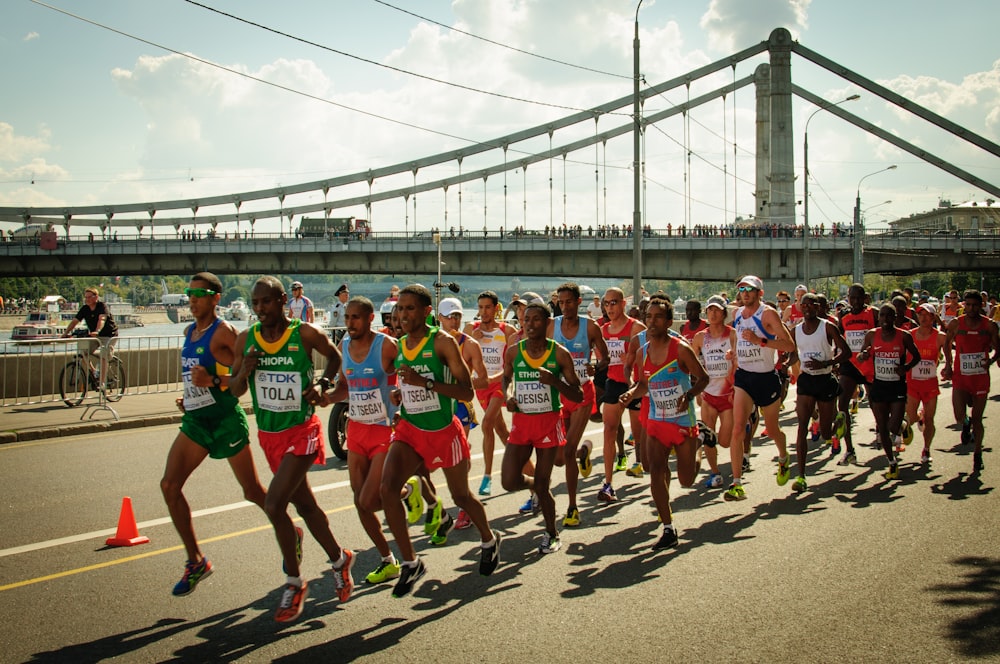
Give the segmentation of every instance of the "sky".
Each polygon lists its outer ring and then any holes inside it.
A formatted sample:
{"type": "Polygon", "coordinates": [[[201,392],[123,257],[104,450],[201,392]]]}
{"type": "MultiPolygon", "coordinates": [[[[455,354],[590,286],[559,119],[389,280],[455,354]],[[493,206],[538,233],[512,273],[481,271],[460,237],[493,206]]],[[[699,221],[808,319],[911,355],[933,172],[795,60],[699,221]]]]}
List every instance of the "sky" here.
{"type": "MultiPolygon", "coordinates": [[[[290,0],[280,3],[263,0],[104,0],[100,2],[5,0],[0,15],[0,207],[94,205],[149,202],[234,194],[366,171],[486,141],[632,94],[632,41],[637,3],[614,0],[290,0]]],[[[994,0],[963,0],[948,8],[930,0],[684,0],[644,0],[639,11],[642,77],[651,86],[765,41],[776,27],[784,27],[803,45],[994,142],[1000,142],[1000,54],[994,30],[1000,11],[994,0]]],[[[456,188],[332,212],[332,216],[370,217],[375,231],[527,226],[629,224],[632,210],[632,139],[628,136],[478,182],[456,188]]],[[[653,225],[720,224],[755,213],[754,91],[749,87],[646,130],[644,221],[653,225]]],[[[869,228],[936,207],[940,199],[984,201],[989,195],[828,113],[818,113],[809,123],[810,223],[849,223],[859,188],[869,228]],[[865,177],[895,163],[898,169],[865,177]]],[[[862,93],[843,108],[992,183],[1000,182],[1000,161],[798,56],[792,56],[792,82],[832,102],[862,93]]],[[[389,190],[505,161],[501,149],[479,157],[373,182],[373,191],[389,190]]],[[[817,107],[793,97],[796,200],[801,201],[803,124],[817,107]]],[[[753,73],[766,54],[691,86],[692,97],[753,73]]],[[[595,122],[553,132],[553,147],[593,134],[595,122]]],[[[646,115],[685,101],[680,88],[646,101],[646,115]]],[[[548,138],[510,145],[506,159],[550,148],[548,138]]],[[[599,131],[630,122],[626,110],[596,122],[599,131]]],[[[330,200],[364,194],[364,185],[329,192],[330,200]]],[[[288,204],[322,201],[322,193],[303,194],[288,204]]],[[[261,220],[256,231],[277,231],[278,220],[261,220]]],[[[243,211],[278,206],[274,200],[244,206],[243,211]]]]}

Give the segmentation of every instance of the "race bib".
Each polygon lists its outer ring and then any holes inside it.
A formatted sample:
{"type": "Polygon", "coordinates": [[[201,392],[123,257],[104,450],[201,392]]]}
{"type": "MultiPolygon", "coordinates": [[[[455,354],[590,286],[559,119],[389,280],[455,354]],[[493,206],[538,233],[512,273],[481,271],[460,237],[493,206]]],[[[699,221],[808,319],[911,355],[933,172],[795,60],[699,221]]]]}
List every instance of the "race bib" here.
{"type": "Polygon", "coordinates": [[[651,388],[649,394],[652,411],[649,418],[659,421],[676,418],[683,413],[678,413],[678,404],[683,392],[680,385],[678,384],[669,387],[657,388],[651,388]]]}
{"type": "Polygon", "coordinates": [[[922,360],[912,369],[912,378],[915,380],[925,380],[936,379],[936,363],[931,360],[922,360]]]}
{"type": "Polygon", "coordinates": [[[986,357],[984,353],[963,353],[959,355],[960,373],[965,376],[982,375],[986,373],[985,363],[986,357]]]}
{"type": "Polygon", "coordinates": [[[194,386],[191,372],[184,372],[182,376],[184,389],[183,392],[183,403],[185,411],[192,411],[214,405],[216,401],[209,388],[194,386]]]}
{"type": "MultiPolygon", "coordinates": [[[[437,411],[441,410],[441,404],[436,393],[419,385],[412,385],[405,383],[401,383],[402,404],[407,413],[415,415],[425,413],[437,411]]],[[[426,378],[432,378],[432,376],[426,376],[426,378]]]]}
{"type": "Polygon", "coordinates": [[[885,357],[877,356],[874,358],[875,378],[882,381],[899,381],[900,377],[896,370],[899,365],[899,359],[894,357],[885,357]]]}
{"type": "Polygon", "coordinates": [[[376,388],[369,390],[350,390],[349,395],[349,418],[353,421],[366,424],[385,424],[388,420],[386,405],[382,399],[380,390],[376,388]]]}
{"type": "Polygon", "coordinates": [[[856,354],[861,351],[867,331],[863,330],[848,330],[845,334],[845,339],[851,351],[856,354]]]}
{"type": "Polygon", "coordinates": [[[553,412],[552,390],[547,386],[535,381],[515,381],[515,396],[520,412],[528,414],[535,414],[553,412]]]}
{"type": "Polygon", "coordinates": [[[625,352],[625,340],[619,338],[617,339],[608,339],[606,343],[608,348],[610,361],[609,366],[622,365],[625,352]]]}
{"type": "Polygon", "coordinates": [[[255,394],[257,398],[257,405],[263,410],[279,413],[297,411],[302,407],[302,390],[301,375],[297,372],[265,371],[257,371],[255,381],[255,394]]]}
{"type": "Polygon", "coordinates": [[[585,356],[581,357],[574,356],[573,358],[574,368],[582,384],[592,380],[591,376],[588,373],[589,357],[585,356]]]}

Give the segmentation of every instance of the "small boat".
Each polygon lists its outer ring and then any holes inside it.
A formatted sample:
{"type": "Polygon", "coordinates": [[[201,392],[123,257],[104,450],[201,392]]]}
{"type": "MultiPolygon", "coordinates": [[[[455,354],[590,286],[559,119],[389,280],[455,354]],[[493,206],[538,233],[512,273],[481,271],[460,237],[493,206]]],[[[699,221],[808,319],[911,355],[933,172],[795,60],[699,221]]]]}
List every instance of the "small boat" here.
{"type": "Polygon", "coordinates": [[[194,321],[194,317],[188,305],[183,305],[181,306],[166,306],[165,311],[170,322],[175,323],[188,323],[194,321]]]}
{"type": "Polygon", "coordinates": [[[64,322],[60,310],[60,305],[66,300],[56,294],[40,299],[38,311],[29,312],[24,322],[12,328],[11,339],[15,341],[26,341],[59,338],[64,334],[68,326],[68,322],[64,322]]]}
{"type": "Polygon", "coordinates": [[[238,298],[231,302],[225,313],[225,319],[235,321],[244,321],[249,319],[250,315],[250,311],[246,301],[242,298],[238,298]]]}

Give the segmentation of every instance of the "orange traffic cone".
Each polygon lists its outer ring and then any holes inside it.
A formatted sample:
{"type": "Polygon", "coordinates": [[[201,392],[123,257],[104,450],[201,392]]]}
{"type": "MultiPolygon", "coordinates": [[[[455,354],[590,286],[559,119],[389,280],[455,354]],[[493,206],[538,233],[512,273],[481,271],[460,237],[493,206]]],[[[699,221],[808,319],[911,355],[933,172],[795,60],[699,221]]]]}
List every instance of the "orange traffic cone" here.
{"type": "Polygon", "coordinates": [[[139,535],[130,497],[125,496],[123,499],[117,528],[117,532],[115,536],[106,540],[106,545],[111,546],[132,546],[150,542],[148,537],[139,535]]]}

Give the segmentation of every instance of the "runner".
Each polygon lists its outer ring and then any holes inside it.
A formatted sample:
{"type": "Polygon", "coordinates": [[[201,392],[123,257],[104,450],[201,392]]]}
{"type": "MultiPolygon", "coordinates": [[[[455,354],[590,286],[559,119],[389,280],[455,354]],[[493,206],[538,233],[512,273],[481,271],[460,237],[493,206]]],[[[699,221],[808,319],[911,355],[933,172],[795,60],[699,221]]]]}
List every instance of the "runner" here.
{"type": "Polygon", "coordinates": [[[265,509],[274,528],[287,577],[275,617],[278,622],[291,622],[301,614],[308,591],[308,584],[301,575],[302,539],[287,512],[288,503],[293,504],[314,537],[333,562],[335,587],[341,603],[348,601],[354,589],[350,571],[354,561],[354,552],[340,547],[330,529],[327,515],[318,505],[308,482],[309,466],[326,464],[322,422],[314,410],[340,369],[341,359],[338,350],[319,327],[286,316],[287,296],[280,281],[271,275],[257,279],[252,290],[252,308],[259,320],[237,337],[230,391],[236,397],[243,396],[253,380],[252,398],[260,442],[274,476],[267,491],[265,509]],[[327,359],[327,366],[320,379],[314,383],[312,356],[314,350],[327,359]]]}
{"type": "Polygon", "coordinates": [[[974,442],[973,472],[983,471],[982,447],[984,431],[983,415],[990,386],[989,366],[1000,359],[1000,342],[998,338],[997,325],[982,315],[982,295],[978,291],[969,290],[964,293],[965,313],[947,325],[947,337],[944,345],[945,365],[941,377],[952,382],[952,405],[956,424],[962,426],[961,443],[974,442]],[[953,364],[953,344],[958,361],[953,364]]]}
{"type": "Polygon", "coordinates": [[[630,404],[623,405],[620,400],[621,395],[629,389],[629,379],[624,372],[624,364],[628,342],[635,335],[645,329],[644,325],[635,319],[624,315],[626,305],[624,291],[618,288],[608,288],[602,301],[610,321],[600,327],[608,349],[609,364],[603,399],[602,419],[603,423],[603,443],[604,483],[598,494],[598,499],[603,502],[611,502],[617,499],[612,484],[613,471],[627,469],[627,456],[621,453],[615,457],[617,435],[623,413],[626,408],[633,408],[630,404]]]}
{"type": "Polygon", "coordinates": [[[840,394],[838,398],[838,411],[834,425],[834,439],[832,450],[833,455],[839,454],[841,441],[845,444],[845,453],[838,465],[847,466],[857,462],[852,433],[853,421],[852,413],[857,411],[850,406],[860,386],[866,385],[873,379],[874,370],[870,362],[861,362],[858,357],[868,331],[878,326],[878,316],[876,311],[865,303],[866,294],[863,285],[855,283],[848,289],[848,299],[849,307],[840,315],[840,329],[852,353],[851,360],[840,364],[839,371],[840,394]]]}
{"type": "Polygon", "coordinates": [[[405,511],[398,498],[404,484],[423,467],[432,472],[440,467],[443,471],[455,504],[468,513],[481,535],[480,575],[489,576],[499,564],[500,533],[491,529],[483,506],[469,490],[470,449],[461,424],[455,416],[455,400],[471,401],[473,394],[470,375],[454,338],[436,327],[429,328],[426,321],[432,310],[432,295],[427,288],[417,283],[402,288],[397,306],[402,327],[406,333],[399,343],[399,351],[395,362],[400,386],[397,397],[401,402],[400,414],[385,463],[381,488],[382,502],[388,523],[403,559],[401,574],[393,592],[393,597],[403,597],[411,592],[415,584],[427,572],[424,563],[417,556],[409,536],[405,511]]]}
{"type": "Polygon", "coordinates": [[[217,318],[216,309],[221,297],[222,285],[218,277],[208,272],[201,272],[193,276],[186,291],[194,321],[187,327],[181,355],[183,397],[177,399],[177,405],[183,413],[180,429],[169,452],[160,486],[166,505],[186,551],[187,559],[183,576],[173,589],[174,596],[186,596],[195,590],[199,582],[212,573],[213,565],[201,552],[195,535],[190,507],[182,491],[186,481],[207,456],[217,459],[226,459],[243,491],[244,498],[264,509],[265,491],[258,478],[251,451],[247,418],[238,400],[229,390],[229,371],[234,359],[234,349],[237,333],[233,326],[217,318]]]}
{"type": "Polygon", "coordinates": [[[664,527],[661,537],[653,546],[654,550],[675,547],[679,541],[672,519],[669,496],[670,471],[668,462],[672,448],[676,454],[678,479],[682,487],[692,487],[697,473],[696,452],[698,445],[698,429],[692,400],[709,384],[709,377],[689,345],[668,333],[673,321],[672,305],[664,299],[653,296],[646,312],[647,341],[640,351],[637,361],[642,370],[638,385],[624,392],[620,397],[622,407],[648,394],[647,429],[647,454],[650,476],[650,491],[664,527]]]}
{"type": "MultiPolygon", "coordinates": [[[[577,490],[580,475],[589,476],[591,469],[589,445],[577,452],[596,399],[593,376],[596,372],[605,370],[608,365],[608,350],[599,326],[594,320],[578,315],[582,300],[579,286],[568,281],[557,288],[558,300],[563,313],[548,324],[546,336],[565,347],[572,357],[576,373],[581,383],[583,398],[579,403],[563,397],[561,415],[565,430],[565,444],[561,449],[562,458],[565,463],[566,487],[569,502],[567,512],[561,524],[565,527],[574,527],[580,525],[580,516],[577,504],[577,490]],[[592,353],[597,358],[596,365],[591,364],[592,353]]],[[[560,453],[557,449],[557,465],[560,453]]]]}
{"type": "Polygon", "coordinates": [[[918,305],[917,312],[919,326],[911,334],[921,360],[911,371],[907,386],[906,420],[910,423],[917,423],[922,426],[924,443],[920,463],[927,464],[931,462],[930,450],[932,441],[936,432],[935,419],[938,397],[940,393],[937,370],[939,359],[943,351],[946,335],[935,327],[936,319],[936,312],[932,304],[926,303],[918,305]]]}
{"type": "Polygon", "coordinates": [[[291,289],[293,297],[289,300],[288,307],[289,317],[303,320],[309,323],[314,323],[314,307],[312,302],[308,297],[304,296],[304,292],[302,283],[298,281],[294,281],[291,286],[291,289]]]}
{"type": "Polygon", "coordinates": [[[754,407],[759,408],[769,435],[774,441],[778,451],[777,484],[784,486],[789,478],[789,461],[787,453],[785,435],[781,430],[778,419],[781,400],[781,385],[775,361],[775,352],[780,351],[790,353],[795,350],[794,342],[774,309],[760,302],[763,295],[763,282],[756,276],[749,275],[742,278],[737,285],[744,305],[733,315],[737,338],[736,356],[737,368],[734,379],[733,429],[730,447],[733,483],[723,496],[729,501],[746,499],[746,494],[741,482],[745,426],[754,407]]]}
{"type": "Polygon", "coordinates": [[[798,425],[796,443],[798,475],[793,485],[793,491],[802,492],[807,489],[806,470],[808,444],[806,439],[814,411],[819,410],[819,429],[824,440],[830,440],[837,396],[840,388],[832,368],[851,356],[850,348],[836,326],[821,316],[822,307],[818,296],[807,292],[800,301],[803,318],[793,329],[797,356],[802,369],[797,385],[796,410],[798,425]]]}
{"type": "Polygon", "coordinates": [[[496,436],[502,444],[506,445],[509,434],[502,412],[505,397],[502,384],[504,353],[514,329],[504,322],[496,320],[496,312],[499,301],[497,294],[489,289],[479,294],[477,301],[480,320],[468,323],[463,331],[477,341],[481,347],[484,365],[487,371],[487,387],[481,390],[476,390],[476,396],[484,411],[481,427],[483,442],[484,464],[484,475],[479,488],[479,495],[491,495],[491,477],[496,436]]]}
{"type": "MultiPolygon", "coordinates": [[[[323,406],[349,399],[349,410],[346,437],[349,476],[356,509],[362,525],[381,557],[380,565],[366,576],[366,583],[376,584],[398,577],[401,571],[383,533],[381,521],[376,513],[382,509],[380,491],[382,471],[392,432],[391,422],[396,410],[389,400],[390,380],[395,375],[396,339],[370,329],[375,316],[373,303],[365,297],[356,296],[347,303],[344,313],[345,335],[341,343],[342,365],[335,388],[325,394],[323,406]]],[[[422,512],[422,501],[416,513],[422,512]]]]}
{"type": "Polygon", "coordinates": [[[920,355],[909,333],[895,326],[896,309],[891,303],[885,303],[879,309],[879,328],[867,331],[862,349],[857,356],[859,360],[866,361],[871,358],[873,362],[874,375],[869,392],[869,403],[875,418],[877,435],[889,463],[889,470],[882,475],[888,480],[899,479],[898,460],[893,450],[895,438],[900,435],[904,417],[907,397],[906,373],[920,362],[920,355]]]}
{"type": "Polygon", "coordinates": [[[512,491],[527,488],[536,496],[547,528],[538,549],[541,554],[553,553],[561,547],[555,520],[555,502],[550,487],[550,479],[558,448],[564,446],[563,429],[560,420],[561,399],[580,403],[584,397],[572,357],[563,346],[545,336],[551,314],[544,304],[532,303],[525,307],[522,331],[526,338],[506,351],[504,370],[504,388],[508,395],[507,406],[512,415],[509,443],[505,450],[502,466],[502,482],[505,490],[512,491]],[[533,476],[526,475],[522,470],[534,449],[536,457],[533,476]]]}
{"type": "Polygon", "coordinates": [[[685,314],[686,318],[685,322],[680,325],[680,335],[690,344],[693,340],[696,334],[708,328],[708,324],[705,320],[701,318],[702,308],[700,301],[692,299],[687,301],[685,305],[685,314]]]}
{"type": "MultiPolygon", "coordinates": [[[[734,379],[736,364],[733,356],[737,343],[735,329],[726,323],[727,309],[724,299],[718,296],[711,296],[706,303],[707,329],[696,334],[693,340],[692,349],[706,370],[710,380],[701,395],[701,419],[710,431],[716,432],[717,445],[729,449],[733,432],[733,413],[734,379]]],[[[711,471],[705,483],[705,488],[721,488],[724,481],[718,466],[718,448],[714,445],[703,445],[703,450],[711,471]]]]}

